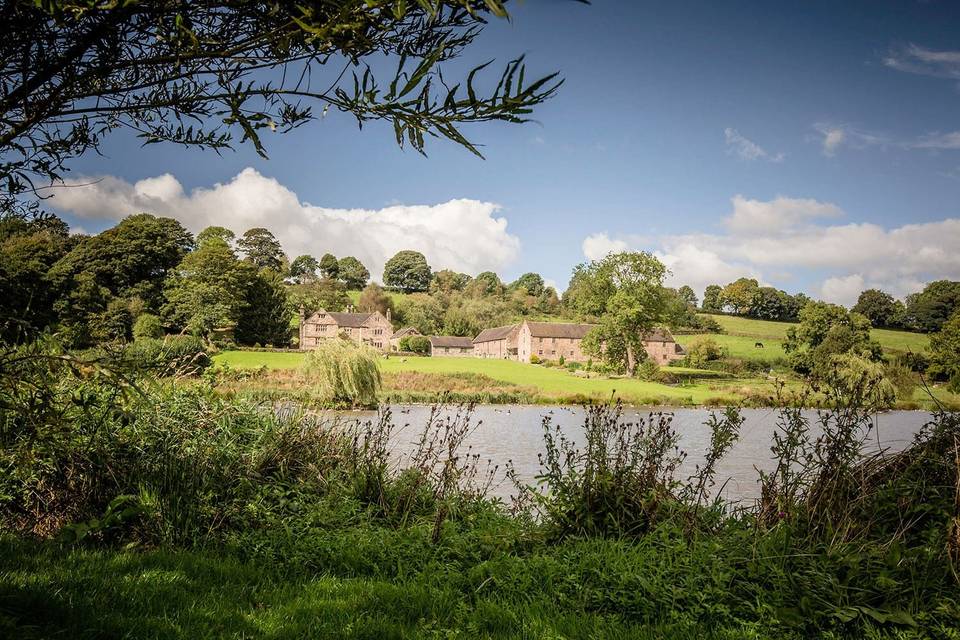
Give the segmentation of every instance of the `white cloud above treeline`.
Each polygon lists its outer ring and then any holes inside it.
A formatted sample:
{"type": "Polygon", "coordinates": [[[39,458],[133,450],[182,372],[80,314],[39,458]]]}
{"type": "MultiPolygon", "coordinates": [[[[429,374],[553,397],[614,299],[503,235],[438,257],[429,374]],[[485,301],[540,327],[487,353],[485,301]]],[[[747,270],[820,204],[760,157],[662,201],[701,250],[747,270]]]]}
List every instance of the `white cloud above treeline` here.
{"type": "Polygon", "coordinates": [[[94,181],[86,177],[70,181],[67,188],[58,189],[49,201],[55,208],[83,219],[117,221],[133,213],[146,212],[177,219],[194,233],[210,225],[225,226],[239,235],[249,228],[264,227],[274,233],[291,259],[300,254],[322,255],[329,252],[339,257],[354,255],[369,268],[374,279],[380,280],[384,263],[399,250],[410,249],[421,251],[435,269],[448,268],[474,275],[485,270],[499,271],[513,262],[520,253],[520,240],[507,231],[507,219],[497,216],[499,205],[470,199],[457,199],[433,205],[398,205],[375,209],[333,209],[302,202],[295,193],[273,178],[264,176],[252,168],[246,168],[228,182],[186,192],[178,179],[169,173],[131,183],[109,175],[94,181]]]}
{"type": "Polygon", "coordinates": [[[820,281],[818,285],[808,292],[833,302],[852,305],[863,288],[878,287],[900,297],[919,290],[926,282],[941,278],[960,279],[960,219],[953,218],[890,228],[871,223],[826,223],[845,215],[837,205],[816,200],[780,197],[767,202],[736,196],[731,201],[734,211],[724,219],[725,233],[672,235],[639,242],[628,236],[611,236],[606,232],[594,234],[584,240],[583,251],[588,259],[594,260],[606,254],[605,246],[611,250],[642,249],[654,252],[673,272],[668,283],[674,286],[688,284],[700,292],[708,284],[724,284],[742,276],[753,277],[778,287],[792,289],[784,283],[790,280],[820,281]]]}

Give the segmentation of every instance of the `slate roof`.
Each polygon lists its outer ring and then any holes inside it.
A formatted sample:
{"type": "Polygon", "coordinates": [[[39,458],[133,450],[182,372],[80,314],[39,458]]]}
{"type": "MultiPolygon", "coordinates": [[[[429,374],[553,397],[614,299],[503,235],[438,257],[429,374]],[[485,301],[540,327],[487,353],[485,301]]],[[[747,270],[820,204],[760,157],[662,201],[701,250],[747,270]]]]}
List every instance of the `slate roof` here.
{"type": "Polygon", "coordinates": [[[650,342],[675,342],[674,338],[669,330],[665,328],[656,328],[644,336],[644,340],[650,342]]]}
{"type": "Polygon", "coordinates": [[[471,349],[473,348],[473,342],[469,337],[451,336],[428,336],[432,347],[454,348],[471,349]]]}
{"type": "Polygon", "coordinates": [[[340,327],[360,328],[365,326],[372,313],[360,313],[338,312],[326,312],[340,327]]]}
{"type": "Polygon", "coordinates": [[[528,320],[527,324],[533,337],[544,338],[562,338],[581,339],[585,337],[588,332],[596,326],[591,324],[575,323],[528,322],[528,320]]]}
{"type": "Polygon", "coordinates": [[[422,335],[416,328],[412,327],[404,327],[394,333],[391,337],[391,339],[398,339],[403,337],[410,336],[422,335]]]}
{"type": "Polygon", "coordinates": [[[518,325],[514,324],[486,329],[480,332],[473,340],[474,344],[505,339],[509,338],[512,332],[518,329],[518,325]]]}

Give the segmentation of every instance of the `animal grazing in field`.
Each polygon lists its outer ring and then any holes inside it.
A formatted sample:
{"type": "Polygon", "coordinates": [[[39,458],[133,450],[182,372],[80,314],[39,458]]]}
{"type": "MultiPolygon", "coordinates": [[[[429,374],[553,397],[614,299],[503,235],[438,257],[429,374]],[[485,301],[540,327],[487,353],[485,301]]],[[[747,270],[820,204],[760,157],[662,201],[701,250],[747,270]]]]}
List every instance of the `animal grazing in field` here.
{"type": "Polygon", "coordinates": [[[764,348],[764,344],[761,342],[756,342],[755,344],[755,348],[764,348]]]}

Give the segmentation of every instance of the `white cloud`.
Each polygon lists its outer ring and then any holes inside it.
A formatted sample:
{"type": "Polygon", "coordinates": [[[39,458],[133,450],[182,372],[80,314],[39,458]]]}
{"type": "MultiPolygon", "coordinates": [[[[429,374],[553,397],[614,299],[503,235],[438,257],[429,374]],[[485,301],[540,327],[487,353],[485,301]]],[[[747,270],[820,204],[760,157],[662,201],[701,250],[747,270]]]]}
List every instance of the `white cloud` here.
{"type": "Polygon", "coordinates": [[[960,51],[938,51],[926,48],[912,44],[892,50],[883,60],[884,65],[903,72],[952,79],[960,79],[960,51]]]}
{"type": "Polygon", "coordinates": [[[845,124],[821,123],[813,124],[814,129],[822,136],[821,143],[823,154],[829,157],[833,156],[843,147],[850,147],[856,149],[864,149],[871,146],[886,146],[894,144],[887,136],[863,131],[845,124]]]}
{"type": "Polygon", "coordinates": [[[782,153],[771,154],[764,149],[759,145],[741,134],[735,129],[727,127],[724,131],[725,139],[729,153],[738,155],[741,159],[748,160],[754,160],[761,159],[776,163],[784,161],[785,155],[782,153]]]}
{"type": "Polygon", "coordinates": [[[821,297],[826,301],[844,305],[850,307],[855,304],[860,293],[866,289],[865,280],[861,274],[852,274],[847,276],[833,277],[826,279],[821,287],[821,297]]]}
{"type": "Polygon", "coordinates": [[[813,199],[802,199],[779,197],[770,201],[763,201],[747,199],[740,194],[731,199],[733,206],[733,213],[723,221],[732,232],[748,234],[759,234],[792,229],[818,218],[842,216],[842,212],[839,207],[830,203],[823,203],[813,199]]]}
{"type": "MultiPolygon", "coordinates": [[[[751,200],[738,196],[732,199],[733,212],[726,220],[726,234],[692,234],[661,237],[646,243],[674,273],[669,281],[672,285],[689,284],[700,290],[707,284],[729,282],[741,276],[754,277],[763,282],[765,277],[783,279],[782,273],[799,274],[808,281],[823,278],[822,282],[810,290],[830,300],[850,303],[853,288],[879,287],[899,297],[919,290],[925,282],[941,278],[960,279],[960,219],[954,218],[889,228],[870,223],[827,224],[824,219],[842,215],[842,210],[836,205],[811,199],[778,198],[770,201],[751,200]]],[[[627,237],[610,236],[605,233],[594,235],[608,245],[626,245],[632,249],[643,249],[627,237]]],[[[588,244],[585,240],[583,252],[587,255],[588,244]]]]}
{"type": "Polygon", "coordinates": [[[601,259],[610,253],[621,252],[627,250],[629,245],[624,239],[611,239],[606,232],[602,232],[589,235],[584,240],[582,244],[582,249],[584,254],[587,259],[592,261],[601,259]]]}
{"type": "Polygon", "coordinates": [[[332,209],[301,202],[295,193],[274,179],[247,168],[228,182],[185,193],[179,181],[170,174],[144,179],[132,184],[110,175],[92,183],[86,178],[68,182],[69,188],[58,189],[49,202],[59,210],[69,212],[81,218],[117,220],[134,213],[145,212],[176,218],[194,233],[210,225],[224,226],[239,234],[252,227],[266,227],[275,234],[290,257],[305,253],[317,256],[330,252],[340,257],[353,254],[366,265],[375,279],[380,278],[385,261],[400,249],[420,250],[434,268],[449,268],[473,274],[486,270],[500,270],[518,257],[520,248],[519,238],[507,232],[507,219],[495,215],[501,208],[496,204],[466,199],[458,199],[434,205],[395,205],[376,210],[358,209],[332,209]]]}

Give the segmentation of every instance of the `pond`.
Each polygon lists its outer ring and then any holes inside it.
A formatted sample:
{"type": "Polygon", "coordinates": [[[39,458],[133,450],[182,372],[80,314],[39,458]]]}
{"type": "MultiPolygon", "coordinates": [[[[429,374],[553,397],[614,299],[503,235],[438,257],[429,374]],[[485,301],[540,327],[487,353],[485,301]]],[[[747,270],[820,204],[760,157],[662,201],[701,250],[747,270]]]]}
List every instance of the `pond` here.
{"type": "MultiPolygon", "coordinates": [[[[514,492],[513,486],[502,474],[506,461],[511,460],[523,482],[533,483],[539,471],[538,456],[544,450],[542,420],[549,415],[568,438],[579,444],[584,440],[583,422],[586,412],[580,407],[524,405],[478,405],[472,415],[473,430],[465,441],[474,452],[500,466],[501,474],[492,490],[493,495],[506,499],[514,492]]],[[[718,466],[717,487],[728,500],[734,501],[754,498],[759,495],[758,470],[771,470],[774,465],[770,449],[779,411],[775,409],[743,409],[745,419],[738,441],[718,466]]],[[[866,450],[891,453],[904,449],[932,415],[921,411],[891,411],[875,415],[866,450]]],[[[686,478],[704,458],[710,436],[709,430],[704,424],[711,414],[711,409],[662,409],[673,416],[673,425],[680,437],[680,448],[689,454],[678,472],[678,478],[686,478]]],[[[421,405],[393,405],[392,409],[395,428],[392,447],[399,458],[412,451],[432,408],[421,405]]],[[[377,413],[372,411],[338,412],[338,421],[376,421],[377,413]]],[[[651,409],[624,408],[624,420],[631,422],[647,419],[651,409]]],[[[804,411],[811,423],[811,434],[819,434],[816,410],[804,411]]],[[[456,411],[455,406],[444,411],[456,411]]]]}

